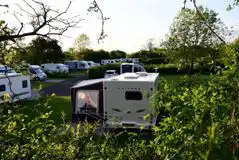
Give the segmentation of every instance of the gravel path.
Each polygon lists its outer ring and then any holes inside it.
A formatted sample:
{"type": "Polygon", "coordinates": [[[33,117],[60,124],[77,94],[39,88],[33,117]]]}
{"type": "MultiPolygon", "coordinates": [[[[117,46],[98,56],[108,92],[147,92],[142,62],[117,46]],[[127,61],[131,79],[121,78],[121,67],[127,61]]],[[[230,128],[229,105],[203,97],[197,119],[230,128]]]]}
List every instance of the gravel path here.
{"type": "Polygon", "coordinates": [[[87,76],[83,75],[75,78],[65,80],[50,86],[46,88],[42,89],[41,94],[42,95],[50,95],[54,93],[55,94],[58,96],[70,96],[70,88],[76,84],[77,83],[83,80],[86,80],[87,78],[87,76]]]}

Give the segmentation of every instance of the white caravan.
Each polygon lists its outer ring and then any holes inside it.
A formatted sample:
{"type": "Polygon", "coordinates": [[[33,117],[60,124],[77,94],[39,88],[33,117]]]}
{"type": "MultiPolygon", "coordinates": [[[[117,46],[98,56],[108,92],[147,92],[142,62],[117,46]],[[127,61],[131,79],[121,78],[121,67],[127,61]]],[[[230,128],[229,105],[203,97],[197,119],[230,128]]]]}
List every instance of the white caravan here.
{"type": "Polygon", "coordinates": [[[139,72],[137,73],[127,73],[117,76],[109,78],[96,79],[83,81],[76,85],[71,88],[72,108],[73,106],[72,121],[75,122],[81,122],[86,120],[90,122],[101,120],[106,128],[111,129],[118,128],[139,129],[143,126],[146,130],[157,124],[158,117],[153,115],[154,111],[150,106],[153,92],[156,90],[158,82],[159,77],[159,73],[153,73],[139,72]],[[149,119],[144,119],[144,115],[150,114],[149,119]]]}
{"type": "Polygon", "coordinates": [[[9,103],[15,102],[20,100],[27,99],[31,97],[31,89],[30,76],[23,76],[17,73],[8,73],[7,76],[7,78],[5,74],[0,74],[0,104],[5,102],[4,99],[4,95],[9,95],[9,99],[7,99],[9,103]],[[9,80],[10,78],[11,85],[9,85],[9,80]]]}
{"type": "Polygon", "coordinates": [[[34,80],[38,80],[43,81],[47,79],[47,75],[45,73],[41,68],[39,65],[29,65],[30,78],[34,80]]]}
{"type": "Polygon", "coordinates": [[[16,73],[16,71],[10,67],[2,65],[0,65],[0,74],[11,73],[16,73]]]}
{"type": "Polygon", "coordinates": [[[113,59],[108,59],[106,60],[101,60],[101,64],[103,65],[108,64],[113,64],[117,62],[113,59]]]}
{"type": "Polygon", "coordinates": [[[98,63],[96,63],[92,61],[87,61],[88,64],[90,68],[97,66],[101,65],[98,63]]]}
{"type": "Polygon", "coordinates": [[[120,74],[126,73],[139,72],[146,72],[145,68],[142,66],[138,64],[134,63],[122,63],[120,67],[120,74]]]}
{"type": "Polygon", "coordinates": [[[83,61],[74,60],[70,61],[66,61],[65,64],[68,65],[70,70],[86,70],[90,68],[90,67],[87,61],[83,61]]]}
{"type": "Polygon", "coordinates": [[[47,63],[49,64],[42,64],[41,67],[45,72],[52,73],[59,72],[64,73],[62,72],[68,73],[69,71],[69,67],[67,65],[59,63],[54,63],[56,64],[52,63],[47,63]]]}

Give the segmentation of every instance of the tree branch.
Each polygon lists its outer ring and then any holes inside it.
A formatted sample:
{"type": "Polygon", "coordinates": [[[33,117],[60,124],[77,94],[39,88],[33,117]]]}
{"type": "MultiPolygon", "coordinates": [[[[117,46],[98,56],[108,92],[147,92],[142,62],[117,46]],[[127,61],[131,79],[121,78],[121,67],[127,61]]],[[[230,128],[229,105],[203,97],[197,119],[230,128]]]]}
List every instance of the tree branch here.
{"type": "Polygon", "coordinates": [[[98,43],[106,37],[107,37],[107,36],[104,31],[105,20],[108,20],[109,18],[104,16],[104,15],[96,0],[93,0],[92,4],[93,5],[89,7],[88,10],[89,11],[93,11],[97,13],[99,12],[101,17],[100,20],[101,18],[101,32],[98,39],[98,43]]]}
{"type": "Polygon", "coordinates": [[[17,32],[14,32],[8,28],[5,31],[5,28],[1,26],[0,31],[1,32],[5,33],[0,35],[0,42],[7,41],[15,41],[15,39],[20,39],[24,37],[37,35],[38,36],[48,37],[52,35],[61,35],[67,30],[70,28],[73,28],[79,25],[77,24],[83,20],[79,18],[79,15],[70,17],[69,19],[67,18],[62,18],[63,15],[67,13],[72,3],[70,2],[62,12],[52,9],[48,6],[41,2],[37,0],[31,0],[32,3],[38,6],[35,7],[30,3],[26,0],[23,0],[23,1],[29,9],[24,9],[19,5],[18,4],[19,8],[31,18],[29,22],[30,26],[31,24],[33,28],[32,30],[27,32],[23,32],[24,24],[28,24],[20,21],[16,14],[14,14],[14,16],[18,21],[21,25],[17,32]],[[48,28],[46,33],[45,29],[43,28],[48,28]],[[11,31],[11,33],[8,32],[11,31]]]}
{"type": "Polygon", "coordinates": [[[199,16],[202,20],[203,22],[210,30],[217,38],[225,44],[226,42],[222,39],[224,38],[222,38],[212,29],[210,25],[206,22],[204,17],[199,10],[196,4],[196,0],[190,0],[193,1],[193,4],[199,16]]]}

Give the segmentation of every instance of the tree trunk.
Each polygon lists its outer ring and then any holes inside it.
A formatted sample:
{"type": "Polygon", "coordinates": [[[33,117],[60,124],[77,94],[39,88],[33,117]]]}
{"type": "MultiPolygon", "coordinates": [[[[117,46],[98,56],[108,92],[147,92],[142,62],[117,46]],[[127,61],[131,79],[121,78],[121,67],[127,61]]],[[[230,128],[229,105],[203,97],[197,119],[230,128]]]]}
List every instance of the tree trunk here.
{"type": "Polygon", "coordinates": [[[189,71],[189,75],[192,75],[193,73],[194,65],[194,61],[195,60],[191,59],[189,71]]]}

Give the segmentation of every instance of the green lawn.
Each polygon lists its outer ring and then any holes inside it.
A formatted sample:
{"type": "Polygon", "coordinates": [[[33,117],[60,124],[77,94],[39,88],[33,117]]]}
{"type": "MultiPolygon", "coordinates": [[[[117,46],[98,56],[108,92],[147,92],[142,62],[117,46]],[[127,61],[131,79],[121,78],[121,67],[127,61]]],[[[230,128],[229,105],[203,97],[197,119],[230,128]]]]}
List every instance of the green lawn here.
{"type": "Polygon", "coordinates": [[[65,97],[51,96],[53,97],[45,97],[38,99],[40,100],[28,101],[20,103],[20,106],[17,111],[18,113],[22,113],[29,116],[30,119],[33,119],[38,116],[42,113],[52,110],[53,111],[51,116],[50,117],[51,120],[54,120],[55,124],[60,124],[62,121],[62,112],[64,112],[65,116],[65,120],[66,122],[70,122],[71,120],[72,109],[71,104],[71,99],[69,96],[65,97]]]}
{"type": "Polygon", "coordinates": [[[56,84],[54,82],[50,82],[38,81],[32,81],[31,84],[33,89],[37,90],[48,87],[49,86],[56,84]]]}
{"type": "Polygon", "coordinates": [[[74,77],[81,75],[86,75],[86,71],[73,71],[69,73],[69,76],[74,77]]]}
{"type": "Polygon", "coordinates": [[[52,74],[48,73],[47,76],[48,74],[48,79],[68,79],[77,77],[78,76],[85,75],[88,73],[85,71],[73,71],[68,74],[62,73],[50,73],[52,74]]]}

